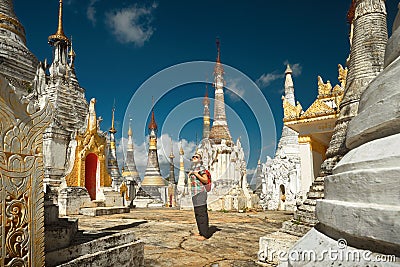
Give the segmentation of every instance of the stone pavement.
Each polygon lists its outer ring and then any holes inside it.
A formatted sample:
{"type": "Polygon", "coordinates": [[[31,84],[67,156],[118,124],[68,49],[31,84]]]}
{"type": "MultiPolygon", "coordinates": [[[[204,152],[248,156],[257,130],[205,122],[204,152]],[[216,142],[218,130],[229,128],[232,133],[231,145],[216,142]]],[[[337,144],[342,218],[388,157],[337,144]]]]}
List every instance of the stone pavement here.
{"type": "Polygon", "coordinates": [[[166,208],[157,209],[132,209],[130,213],[95,217],[79,216],[79,229],[96,235],[100,232],[133,231],[136,237],[142,240],[145,244],[145,266],[204,266],[219,267],[232,266],[239,267],[258,266],[256,263],[260,237],[280,229],[283,221],[290,219],[291,215],[275,211],[259,212],[232,213],[213,211],[209,211],[210,225],[215,233],[210,239],[203,241],[198,241],[191,235],[197,231],[193,212],[166,208]]]}

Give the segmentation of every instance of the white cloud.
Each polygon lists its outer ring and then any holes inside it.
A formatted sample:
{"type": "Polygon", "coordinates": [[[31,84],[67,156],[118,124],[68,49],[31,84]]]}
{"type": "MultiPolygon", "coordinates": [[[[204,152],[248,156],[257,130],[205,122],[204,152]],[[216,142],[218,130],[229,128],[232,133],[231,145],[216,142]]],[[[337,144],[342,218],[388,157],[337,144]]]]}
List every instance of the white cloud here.
{"type": "Polygon", "coordinates": [[[96,16],[96,12],[95,3],[99,1],[100,0],[90,0],[89,4],[86,11],[87,18],[92,22],[93,26],[95,26],[97,21],[96,16]]]}
{"type": "MultiPolygon", "coordinates": [[[[157,144],[158,146],[158,156],[161,173],[165,179],[169,174],[169,164],[170,160],[169,157],[171,150],[171,137],[167,134],[163,134],[158,140],[157,144]]],[[[141,178],[143,179],[145,171],[147,165],[148,151],[148,146],[146,141],[141,144],[134,143],[134,157],[137,168],[141,178]]],[[[189,163],[190,156],[194,154],[196,147],[195,142],[190,142],[185,139],[181,139],[184,152],[185,169],[188,169],[190,162],[189,163]]],[[[118,164],[121,169],[123,167],[124,159],[124,153],[126,153],[127,139],[123,137],[117,141],[117,154],[118,164]]],[[[178,176],[179,162],[179,141],[173,139],[172,143],[173,145],[175,172],[176,180],[178,176]]]]}
{"type": "MultiPolygon", "coordinates": [[[[268,87],[272,82],[279,79],[283,79],[286,75],[276,70],[270,73],[265,73],[260,76],[261,77],[257,79],[256,83],[262,88],[268,87]]],[[[296,77],[300,76],[302,72],[302,67],[299,62],[295,64],[290,64],[290,66],[293,72],[292,74],[295,78],[296,77]]],[[[285,66],[290,63],[287,60],[283,63],[285,66]]]]}
{"type": "Polygon", "coordinates": [[[284,77],[284,74],[280,74],[275,71],[271,73],[266,73],[261,75],[260,78],[258,78],[256,82],[259,86],[263,88],[267,87],[274,81],[278,79],[280,79],[284,77]]]}
{"type": "Polygon", "coordinates": [[[153,34],[155,30],[151,24],[153,17],[153,10],[158,6],[154,4],[149,7],[141,7],[136,5],[126,8],[111,11],[106,14],[106,24],[110,27],[112,34],[116,37],[119,42],[124,43],[132,43],[139,47],[143,46],[146,41],[148,41],[153,34]]]}
{"type": "Polygon", "coordinates": [[[229,90],[226,90],[226,94],[231,100],[235,102],[238,101],[244,97],[245,91],[241,86],[239,86],[240,79],[229,79],[228,78],[226,88],[229,90]]]}

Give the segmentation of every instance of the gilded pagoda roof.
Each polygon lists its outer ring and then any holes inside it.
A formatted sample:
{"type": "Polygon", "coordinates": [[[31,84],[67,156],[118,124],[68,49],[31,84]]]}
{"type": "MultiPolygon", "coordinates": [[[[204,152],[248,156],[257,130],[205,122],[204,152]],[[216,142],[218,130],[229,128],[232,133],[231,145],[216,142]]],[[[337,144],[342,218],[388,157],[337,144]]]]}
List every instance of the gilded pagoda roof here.
{"type": "Polygon", "coordinates": [[[297,102],[296,106],[292,105],[285,97],[282,97],[283,102],[284,116],[283,122],[286,124],[298,123],[303,121],[318,120],[322,120],[338,116],[340,104],[343,98],[346,79],[347,73],[347,68],[343,68],[340,64],[338,67],[339,71],[338,79],[341,85],[332,86],[330,81],[324,82],[322,78],[318,75],[318,95],[316,99],[306,111],[303,111],[301,104],[297,102]]]}

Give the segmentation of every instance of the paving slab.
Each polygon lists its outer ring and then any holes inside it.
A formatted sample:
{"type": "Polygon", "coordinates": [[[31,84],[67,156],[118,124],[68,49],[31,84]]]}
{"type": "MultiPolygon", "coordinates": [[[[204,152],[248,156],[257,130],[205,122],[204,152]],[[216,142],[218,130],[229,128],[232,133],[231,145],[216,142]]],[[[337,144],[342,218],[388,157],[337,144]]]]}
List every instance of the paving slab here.
{"type": "Polygon", "coordinates": [[[171,208],[131,209],[130,213],[91,217],[80,215],[76,216],[79,220],[79,229],[90,232],[105,231],[133,231],[136,237],[144,242],[145,258],[145,266],[200,266],[221,267],[230,266],[241,267],[260,266],[256,264],[260,237],[279,230],[285,220],[291,219],[292,215],[282,212],[275,211],[259,212],[243,212],[245,213],[209,211],[210,226],[214,233],[210,239],[203,241],[198,241],[193,234],[197,232],[193,211],[187,210],[179,210],[171,208]]]}

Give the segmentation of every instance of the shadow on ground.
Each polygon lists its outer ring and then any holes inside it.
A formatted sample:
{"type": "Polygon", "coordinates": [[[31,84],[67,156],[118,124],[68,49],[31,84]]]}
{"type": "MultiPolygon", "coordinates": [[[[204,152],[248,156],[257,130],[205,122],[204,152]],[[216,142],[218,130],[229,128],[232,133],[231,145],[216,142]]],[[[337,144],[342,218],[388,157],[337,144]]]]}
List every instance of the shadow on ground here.
{"type": "Polygon", "coordinates": [[[105,230],[114,231],[118,231],[125,230],[127,229],[136,227],[140,225],[149,222],[147,221],[141,221],[132,223],[129,224],[119,225],[103,229],[105,230]]]}
{"type": "Polygon", "coordinates": [[[209,227],[209,233],[208,231],[209,237],[207,238],[211,238],[216,232],[221,231],[221,229],[217,227],[212,225],[212,226],[209,227]]]}

